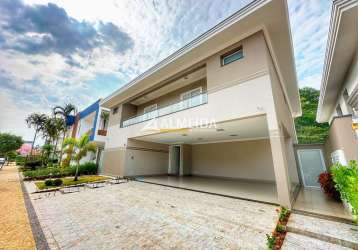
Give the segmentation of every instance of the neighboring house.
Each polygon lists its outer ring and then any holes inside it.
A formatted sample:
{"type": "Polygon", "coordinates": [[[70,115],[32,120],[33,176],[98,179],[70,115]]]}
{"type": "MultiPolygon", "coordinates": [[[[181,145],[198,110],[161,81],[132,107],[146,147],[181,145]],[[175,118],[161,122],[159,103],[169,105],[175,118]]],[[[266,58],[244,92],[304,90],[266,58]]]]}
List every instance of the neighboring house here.
{"type": "Polygon", "coordinates": [[[326,158],[329,165],[335,162],[339,162],[345,164],[350,160],[358,160],[358,98],[358,33],[357,29],[358,19],[358,0],[337,0],[333,2],[330,26],[326,51],[325,59],[317,117],[317,122],[329,122],[330,126],[329,135],[325,144],[326,158]]]}
{"type": "Polygon", "coordinates": [[[260,199],[258,193],[273,190],[275,198],[274,202],[291,207],[296,189],[299,182],[293,146],[296,141],[294,120],[301,112],[292,45],[287,4],[284,0],[261,1],[256,0],[194,40],[103,100],[100,105],[111,110],[108,131],[108,140],[105,146],[103,170],[106,174],[125,176],[145,176],[162,175],[181,176],[184,181],[187,175],[217,179],[235,180],[235,183],[254,183],[254,190],[248,198],[253,199],[260,199]]]}
{"type": "Polygon", "coordinates": [[[99,105],[101,98],[94,103],[88,107],[76,114],[76,116],[71,116],[67,118],[67,124],[69,128],[66,135],[68,137],[79,138],[85,134],[88,134],[90,137],[90,141],[96,142],[98,149],[96,153],[88,153],[86,157],[81,160],[81,162],[94,161],[100,164],[100,157],[106,141],[108,122],[106,123],[104,119],[102,114],[106,112],[108,113],[110,109],[103,108],[99,105]]]}

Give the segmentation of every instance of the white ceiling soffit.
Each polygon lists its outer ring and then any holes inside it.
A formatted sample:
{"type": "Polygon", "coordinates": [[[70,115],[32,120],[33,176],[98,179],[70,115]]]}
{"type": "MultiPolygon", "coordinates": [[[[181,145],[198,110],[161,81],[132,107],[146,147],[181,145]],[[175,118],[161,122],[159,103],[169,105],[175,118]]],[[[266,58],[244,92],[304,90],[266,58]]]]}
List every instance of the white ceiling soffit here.
{"type": "Polygon", "coordinates": [[[283,89],[289,103],[289,106],[294,116],[300,115],[301,111],[294,60],[287,4],[286,0],[254,0],[249,4],[197,38],[139,76],[106,98],[101,103],[102,106],[110,108],[127,101],[130,97],[134,96],[155,85],[167,79],[173,75],[194,65],[201,62],[210,56],[235,43],[261,30],[263,30],[280,79],[283,85],[283,89]]]}
{"type": "Polygon", "coordinates": [[[358,0],[342,0],[333,2],[330,25],[327,43],[325,59],[321,85],[319,102],[317,114],[317,122],[327,122],[329,119],[335,107],[338,96],[341,90],[351,63],[354,57],[357,52],[358,38],[357,26],[358,22],[358,0]]]}
{"type": "Polygon", "coordinates": [[[134,139],[144,141],[166,144],[196,144],[220,142],[231,141],[250,140],[254,140],[268,138],[269,136],[266,116],[259,116],[250,118],[218,123],[216,128],[197,128],[187,129],[170,132],[158,133],[134,138],[134,139]]]}

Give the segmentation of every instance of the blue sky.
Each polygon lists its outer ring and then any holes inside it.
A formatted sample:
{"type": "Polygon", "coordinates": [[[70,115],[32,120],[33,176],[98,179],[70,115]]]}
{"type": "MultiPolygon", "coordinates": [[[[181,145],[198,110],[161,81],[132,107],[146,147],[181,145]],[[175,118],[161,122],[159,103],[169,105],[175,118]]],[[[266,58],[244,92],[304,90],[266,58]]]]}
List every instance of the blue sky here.
{"type": "MultiPolygon", "coordinates": [[[[80,108],[86,107],[101,97],[105,97],[115,90],[239,9],[251,0],[149,0],[145,1],[133,0],[78,0],[74,1],[62,0],[0,0],[0,130],[21,135],[27,140],[32,139],[32,130],[27,128],[24,120],[27,115],[33,112],[49,113],[52,106],[72,102],[80,108]]],[[[328,29],[331,1],[323,0],[288,0],[296,63],[299,85],[319,88],[328,29]]]]}

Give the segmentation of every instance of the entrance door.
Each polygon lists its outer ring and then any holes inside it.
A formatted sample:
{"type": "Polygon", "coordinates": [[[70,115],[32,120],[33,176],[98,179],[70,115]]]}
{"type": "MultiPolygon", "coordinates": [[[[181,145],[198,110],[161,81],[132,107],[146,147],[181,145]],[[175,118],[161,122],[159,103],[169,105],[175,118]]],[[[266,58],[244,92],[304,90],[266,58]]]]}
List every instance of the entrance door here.
{"type": "Polygon", "coordinates": [[[319,174],[325,171],[326,171],[326,169],[323,156],[322,151],[321,149],[301,149],[297,151],[300,168],[303,183],[305,187],[320,187],[319,183],[318,182],[318,178],[319,174]]]}
{"type": "Polygon", "coordinates": [[[180,145],[173,145],[175,146],[171,146],[170,155],[170,167],[169,174],[174,175],[179,175],[180,171],[180,145]]]}

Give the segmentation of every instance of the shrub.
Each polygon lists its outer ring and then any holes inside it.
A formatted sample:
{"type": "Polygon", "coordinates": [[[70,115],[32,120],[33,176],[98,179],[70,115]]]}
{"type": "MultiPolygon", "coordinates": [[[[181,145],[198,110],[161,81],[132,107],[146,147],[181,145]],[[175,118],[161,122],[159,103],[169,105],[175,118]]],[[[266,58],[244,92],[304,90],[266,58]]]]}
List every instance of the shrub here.
{"type": "Polygon", "coordinates": [[[53,186],[54,182],[50,179],[49,179],[44,182],[46,186],[53,186]]]}
{"type": "Polygon", "coordinates": [[[284,222],[288,217],[290,213],[290,210],[284,207],[281,207],[280,213],[279,216],[279,220],[280,222],[284,222]]]}
{"type": "MultiPolygon", "coordinates": [[[[79,168],[79,174],[81,175],[86,174],[84,175],[95,174],[97,173],[97,164],[96,164],[92,162],[87,162],[85,163],[80,165],[79,168]]],[[[75,166],[72,167],[74,168],[73,172],[75,172],[75,166]]]]}
{"type": "Polygon", "coordinates": [[[61,186],[63,183],[62,179],[58,179],[60,178],[53,180],[53,185],[56,186],[61,186]]]}
{"type": "MultiPolygon", "coordinates": [[[[49,178],[58,178],[68,176],[72,176],[75,174],[76,168],[75,166],[71,166],[66,168],[53,167],[39,168],[35,170],[31,170],[25,171],[23,173],[25,177],[26,180],[41,180],[49,178]]],[[[87,163],[81,164],[79,167],[79,175],[85,175],[96,174],[97,172],[97,165],[94,163],[89,162],[87,163]]]]}
{"type": "Polygon", "coordinates": [[[348,166],[343,166],[339,164],[336,164],[331,167],[332,176],[337,188],[341,195],[341,199],[347,201],[352,206],[353,210],[353,214],[358,217],[358,167],[356,161],[350,161],[348,166]]]}
{"type": "Polygon", "coordinates": [[[333,180],[332,174],[328,172],[324,172],[320,174],[318,178],[318,182],[319,182],[321,187],[326,195],[331,198],[336,199],[334,200],[340,201],[340,194],[335,187],[335,184],[333,180]]]}
{"type": "Polygon", "coordinates": [[[40,167],[42,165],[42,161],[38,159],[33,159],[26,161],[26,163],[24,164],[25,168],[37,169],[36,168],[36,167],[40,167]]]}
{"type": "Polygon", "coordinates": [[[23,155],[19,155],[17,156],[16,156],[15,160],[16,164],[20,166],[24,166],[26,157],[22,156],[23,155]]]}
{"type": "Polygon", "coordinates": [[[272,250],[276,243],[276,237],[274,236],[268,235],[270,234],[266,234],[267,239],[267,243],[266,244],[268,248],[268,249],[272,250]]]}
{"type": "Polygon", "coordinates": [[[8,161],[12,162],[16,160],[17,155],[16,151],[11,151],[7,153],[6,156],[8,161]]]}
{"type": "Polygon", "coordinates": [[[276,227],[276,229],[275,230],[280,233],[282,233],[286,232],[286,226],[285,226],[281,224],[277,224],[276,227]]]}

